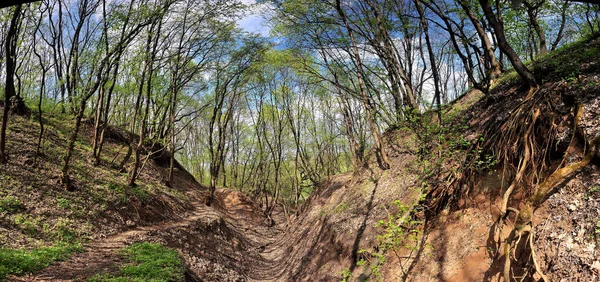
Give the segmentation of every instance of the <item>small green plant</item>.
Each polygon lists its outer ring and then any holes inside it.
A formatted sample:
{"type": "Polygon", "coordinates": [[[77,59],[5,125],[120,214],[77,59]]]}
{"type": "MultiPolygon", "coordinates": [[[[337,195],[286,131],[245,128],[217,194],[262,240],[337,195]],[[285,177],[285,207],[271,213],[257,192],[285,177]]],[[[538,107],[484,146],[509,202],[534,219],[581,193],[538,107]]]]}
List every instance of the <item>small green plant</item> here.
{"type": "Polygon", "coordinates": [[[584,200],[589,200],[592,196],[594,194],[600,191],[600,186],[592,186],[587,192],[584,196],[584,200]]]}
{"type": "Polygon", "coordinates": [[[75,225],[73,221],[69,219],[64,219],[60,218],[57,222],[54,227],[55,229],[57,239],[63,241],[69,242],[74,240],[76,236],[76,234],[71,227],[71,226],[75,225]]]}
{"type": "Polygon", "coordinates": [[[0,212],[13,213],[23,209],[24,205],[16,198],[12,196],[6,196],[0,198],[0,212]]]}
{"type": "Polygon", "coordinates": [[[348,206],[349,205],[345,203],[341,203],[339,204],[335,207],[334,212],[339,213],[341,213],[347,210],[348,206]]]}
{"type": "Polygon", "coordinates": [[[28,250],[20,250],[0,248],[0,280],[5,280],[7,275],[22,275],[36,271],[47,267],[54,262],[67,259],[72,253],[79,252],[83,249],[80,244],[67,244],[61,243],[54,246],[28,250]]]}
{"type": "Polygon", "coordinates": [[[37,233],[40,222],[40,218],[35,218],[30,215],[26,214],[27,215],[19,214],[14,217],[13,222],[21,227],[21,229],[28,233],[28,234],[33,235],[37,233]]]}
{"type": "Polygon", "coordinates": [[[118,275],[103,274],[92,277],[89,281],[98,282],[102,281],[115,282],[133,282],[152,281],[156,282],[179,281],[183,280],[185,270],[181,259],[176,251],[167,248],[159,244],[144,242],[141,243],[136,243],[123,249],[122,253],[131,263],[121,268],[118,275]]]}
{"type": "Polygon", "coordinates": [[[357,262],[358,267],[364,265],[368,262],[370,263],[373,277],[378,281],[382,280],[381,266],[385,264],[386,260],[386,254],[388,251],[403,247],[412,250],[419,249],[422,232],[416,228],[421,222],[413,218],[413,211],[425,197],[427,195],[420,192],[412,204],[403,204],[400,200],[396,200],[391,203],[398,209],[395,213],[389,215],[387,219],[378,221],[377,226],[384,229],[382,233],[377,236],[378,245],[377,250],[370,251],[364,250],[358,251],[363,258],[357,262]]]}
{"type": "Polygon", "coordinates": [[[129,187],[128,190],[129,188],[127,195],[128,194],[142,200],[148,199],[150,196],[148,192],[146,190],[139,186],[135,186],[137,187],[129,187]]]}
{"type": "Polygon", "coordinates": [[[342,277],[341,282],[346,282],[350,281],[351,277],[352,277],[352,273],[349,268],[344,268],[340,273],[342,277]]]}
{"type": "Polygon", "coordinates": [[[108,186],[109,190],[113,191],[117,193],[123,193],[125,191],[126,187],[123,185],[119,183],[115,182],[111,182],[107,184],[109,185],[108,186]]]}
{"type": "Polygon", "coordinates": [[[64,209],[70,209],[71,207],[71,201],[68,199],[63,198],[61,197],[57,197],[57,200],[58,206],[64,209]]]}

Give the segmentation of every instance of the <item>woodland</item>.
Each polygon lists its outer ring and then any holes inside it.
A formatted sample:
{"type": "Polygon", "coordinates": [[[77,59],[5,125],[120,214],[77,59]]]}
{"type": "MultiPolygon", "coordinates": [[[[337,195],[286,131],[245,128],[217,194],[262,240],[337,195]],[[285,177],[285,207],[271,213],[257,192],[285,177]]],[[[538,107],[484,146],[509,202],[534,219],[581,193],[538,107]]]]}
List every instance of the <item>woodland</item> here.
{"type": "MultiPolygon", "coordinates": [[[[88,215],[69,213],[70,221],[52,220],[41,212],[19,221],[17,217],[43,200],[19,198],[40,189],[52,189],[51,203],[96,201],[107,213],[123,205],[131,213],[144,206],[170,206],[143,200],[164,192],[144,192],[152,186],[178,189],[185,170],[204,191],[197,205],[226,209],[223,191],[239,193],[266,221],[265,228],[283,228],[315,202],[334,175],[369,176],[377,187],[380,175],[399,172],[397,151],[390,149],[398,130],[411,136],[395,140],[414,151],[416,167],[418,195],[406,205],[400,205],[395,194],[390,194],[384,207],[389,221],[372,221],[371,228],[380,230],[376,249],[358,251],[359,238],[347,252],[350,268],[341,267],[340,277],[279,276],[272,281],[363,281],[356,269],[364,264],[371,267],[370,279],[382,281],[411,280],[405,275],[398,279],[378,273],[388,251],[408,245],[404,240],[427,233],[422,224],[449,210],[458,210],[478,180],[488,171],[504,170],[506,178],[490,199],[500,199],[497,225],[510,224],[499,248],[502,280],[550,281],[534,252],[532,216],[565,181],[592,165],[597,173],[599,138],[578,125],[597,119],[599,106],[592,110],[576,97],[554,105],[553,94],[573,88],[597,98],[585,76],[600,73],[598,39],[600,35],[600,2],[588,0],[359,0],[44,0],[28,1],[0,9],[0,87],[2,114],[0,133],[0,160],[3,164],[0,197],[0,231],[28,233],[23,224],[29,218],[36,231],[19,239],[0,236],[0,275],[22,275],[41,270],[49,264],[27,270],[12,268],[10,250],[30,250],[64,241],[76,245],[94,239],[95,214],[87,231],[76,231],[88,215]],[[91,198],[93,184],[107,187],[141,203],[91,198]],[[269,35],[247,31],[241,22],[250,15],[260,18],[269,35]],[[473,92],[478,93],[479,109],[462,105],[473,92]],[[74,233],[66,240],[60,231],[61,225],[74,233]],[[29,181],[27,173],[43,175],[43,179],[29,181]],[[523,261],[514,252],[525,252],[530,258],[523,261]],[[574,128],[559,139],[562,127],[574,128]],[[52,222],[45,232],[44,222],[52,222]]],[[[224,281],[228,279],[182,273],[155,281],[224,281]]],[[[132,256],[155,245],[133,245],[127,252],[132,256]]],[[[191,205],[172,203],[174,212],[194,210],[191,205]]],[[[343,213],[348,208],[339,203],[331,213],[343,213]]],[[[113,281],[107,276],[95,276],[98,281],[113,281]]],[[[594,231],[600,232],[600,214],[594,231]]],[[[270,280],[261,276],[249,280],[270,280]]]]}

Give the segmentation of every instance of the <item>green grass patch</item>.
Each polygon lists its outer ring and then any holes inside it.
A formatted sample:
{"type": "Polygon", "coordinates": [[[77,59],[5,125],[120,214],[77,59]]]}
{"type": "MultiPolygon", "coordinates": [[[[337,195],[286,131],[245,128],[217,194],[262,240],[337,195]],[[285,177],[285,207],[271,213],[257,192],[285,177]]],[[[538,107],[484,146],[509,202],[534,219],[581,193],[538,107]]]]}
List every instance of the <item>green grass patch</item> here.
{"type": "Polygon", "coordinates": [[[173,281],[183,281],[185,269],[182,261],[178,254],[175,250],[169,249],[159,244],[143,242],[137,243],[123,249],[122,253],[131,263],[121,267],[118,275],[105,274],[93,276],[89,281],[98,282],[102,281],[115,282],[137,282],[148,281],[152,282],[173,281]]]}
{"type": "Polygon", "coordinates": [[[80,244],[67,244],[61,243],[54,246],[34,249],[29,250],[0,248],[0,280],[5,280],[7,275],[22,275],[40,270],[47,267],[54,262],[64,260],[68,258],[75,252],[79,252],[83,249],[80,244]]]}
{"type": "Polygon", "coordinates": [[[536,75],[540,76],[545,80],[568,80],[566,81],[576,80],[579,75],[586,71],[581,67],[590,63],[597,62],[600,58],[600,45],[598,40],[594,40],[591,38],[582,38],[581,40],[565,45],[555,51],[537,59],[531,66],[536,75]]]}
{"type": "Polygon", "coordinates": [[[12,196],[6,196],[0,198],[0,212],[13,213],[18,211],[24,208],[24,205],[16,198],[12,196]]]}

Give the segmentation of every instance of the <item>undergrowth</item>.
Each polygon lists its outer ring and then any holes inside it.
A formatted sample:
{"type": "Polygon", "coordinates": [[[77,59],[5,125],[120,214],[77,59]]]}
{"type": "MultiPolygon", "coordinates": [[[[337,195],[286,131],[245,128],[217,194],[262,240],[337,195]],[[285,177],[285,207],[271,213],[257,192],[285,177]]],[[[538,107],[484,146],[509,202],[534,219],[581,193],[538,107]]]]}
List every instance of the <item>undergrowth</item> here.
{"type": "Polygon", "coordinates": [[[47,267],[54,262],[64,260],[70,257],[71,254],[82,251],[82,247],[80,244],[60,243],[54,246],[37,248],[28,250],[20,249],[12,249],[0,248],[0,280],[5,280],[8,275],[21,275],[37,271],[47,267]]]}
{"type": "Polygon", "coordinates": [[[182,260],[176,251],[154,243],[143,242],[133,244],[123,249],[121,253],[126,257],[129,263],[121,267],[118,274],[104,274],[96,275],[88,280],[92,282],[156,282],[183,281],[185,270],[182,260]]]}
{"type": "MultiPolygon", "coordinates": [[[[369,250],[363,250],[359,252],[361,259],[357,262],[357,266],[369,266],[372,280],[382,281],[382,267],[386,262],[387,253],[392,252],[397,256],[401,268],[404,269],[420,251],[434,247],[425,242],[423,231],[420,227],[426,219],[425,210],[429,210],[432,203],[444,206],[449,202],[437,198],[436,194],[431,194],[430,187],[436,187],[437,183],[449,181],[464,171],[467,167],[477,171],[485,171],[497,164],[497,160],[493,155],[485,154],[480,148],[471,146],[473,143],[482,141],[482,137],[478,135],[469,139],[463,135],[468,128],[467,121],[462,113],[466,105],[459,105],[444,110],[446,114],[441,124],[435,115],[423,115],[414,120],[409,122],[406,129],[414,133],[415,154],[419,156],[408,168],[419,177],[420,187],[413,187],[413,200],[407,203],[395,199],[389,204],[392,208],[388,212],[388,217],[377,222],[379,233],[376,246],[369,250]],[[399,255],[400,251],[408,255],[399,255]],[[456,107],[464,107],[457,111],[456,107]]],[[[351,273],[347,271],[341,271],[342,281],[349,279],[351,273]]],[[[475,99],[469,103],[476,103],[475,99]]]]}
{"type": "MultiPolygon", "coordinates": [[[[377,226],[383,230],[377,237],[377,246],[371,250],[360,250],[359,253],[362,258],[357,262],[357,266],[362,266],[369,265],[371,269],[371,277],[378,281],[382,281],[383,276],[380,268],[386,263],[386,256],[388,252],[403,248],[409,251],[411,255],[423,246],[421,246],[422,231],[417,228],[422,222],[418,219],[416,219],[414,214],[415,210],[425,198],[426,194],[421,194],[410,204],[406,205],[398,200],[392,201],[396,211],[392,213],[388,212],[388,218],[377,221],[377,226]]],[[[346,273],[342,272],[342,274],[347,280],[349,277],[346,273]]]]}
{"type": "MultiPolygon", "coordinates": [[[[137,210],[155,205],[160,212],[165,206],[176,207],[190,200],[183,193],[184,187],[169,188],[162,184],[160,170],[151,165],[142,170],[136,187],[127,186],[128,175],[114,166],[125,158],[127,145],[117,140],[107,139],[102,150],[102,162],[96,166],[91,161],[92,124],[85,122],[75,147],[75,157],[71,160],[73,180],[77,188],[74,192],[66,192],[59,184],[56,178],[60,171],[69,136],[73,128],[73,116],[61,113],[58,105],[44,104],[43,112],[44,132],[40,154],[36,156],[36,148],[39,131],[39,118],[36,113],[29,118],[12,115],[9,123],[7,149],[10,159],[0,172],[0,226],[0,277],[23,274],[38,271],[49,266],[53,261],[66,259],[74,252],[72,246],[94,239],[98,236],[117,232],[127,226],[122,222],[120,213],[127,212],[126,208],[138,213],[129,219],[135,224],[158,220],[164,215],[157,212],[147,215],[137,210]]],[[[173,213],[178,212],[175,208],[164,212],[173,213]]]]}

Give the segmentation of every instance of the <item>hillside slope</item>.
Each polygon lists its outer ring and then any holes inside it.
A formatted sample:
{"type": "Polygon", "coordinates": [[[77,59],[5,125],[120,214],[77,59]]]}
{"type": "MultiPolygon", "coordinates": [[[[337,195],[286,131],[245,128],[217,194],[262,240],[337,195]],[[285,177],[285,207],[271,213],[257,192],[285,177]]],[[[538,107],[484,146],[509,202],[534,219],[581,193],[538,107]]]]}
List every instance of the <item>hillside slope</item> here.
{"type": "Polygon", "coordinates": [[[304,263],[292,280],[361,281],[368,279],[387,281],[495,281],[507,274],[530,281],[543,279],[589,281],[600,280],[600,155],[597,142],[600,131],[600,39],[589,39],[565,47],[531,64],[543,85],[529,92],[512,72],[504,75],[487,96],[477,91],[471,91],[442,111],[448,131],[436,129],[436,121],[424,121],[420,127],[410,125],[391,130],[385,134],[386,148],[392,160],[391,170],[369,169],[350,176],[331,177],[306,203],[292,230],[304,229],[293,245],[302,247],[308,239],[312,248],[292,253],[290,260],[301,255],[304,263]],[[506,195],[507,207],[522,213],[503,215],[505,190],[514,183],[514,191],[506,195]],[[508,245],[511,265],[505,262],[508,245]],[[522,166],[526,176],[516,177],[522,166]]]}

